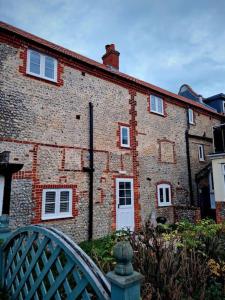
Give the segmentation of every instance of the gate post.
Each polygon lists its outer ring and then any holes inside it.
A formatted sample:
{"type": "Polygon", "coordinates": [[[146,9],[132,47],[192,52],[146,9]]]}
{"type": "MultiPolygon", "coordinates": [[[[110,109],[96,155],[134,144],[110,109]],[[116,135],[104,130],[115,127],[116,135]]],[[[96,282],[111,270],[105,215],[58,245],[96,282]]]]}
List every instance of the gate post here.
{"type": "Polygon", "coordinates": [[[129,242],[125,241],[121,242],[117,243],[113,250],[113,254],[115,258],[117,263],[114,270],[108,273],[107,277],[111,284],[111,299],[114,300],[140,300],[140,284],[144,277],[139,273],[134,271],[131,262],[133,255],[133,250],[129,242]]]}

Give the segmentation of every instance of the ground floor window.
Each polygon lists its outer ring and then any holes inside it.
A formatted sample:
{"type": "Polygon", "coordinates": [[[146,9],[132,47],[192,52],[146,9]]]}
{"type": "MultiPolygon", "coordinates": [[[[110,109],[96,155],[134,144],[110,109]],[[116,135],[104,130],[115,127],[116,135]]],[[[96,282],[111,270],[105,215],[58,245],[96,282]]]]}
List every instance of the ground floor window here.
{"type": "Polygon", "coordinates": [[[171,186],[168,184],[158,184],[157,187],[158,206],[167,206],[171,205],[171,186]]]}
{"type": "Polygon", "coordinates": [[[42,218],[43,220],[50,219],[61,218],[72,217],[72,189],[45,189],[43,190],[42,199],[42,218]]]}

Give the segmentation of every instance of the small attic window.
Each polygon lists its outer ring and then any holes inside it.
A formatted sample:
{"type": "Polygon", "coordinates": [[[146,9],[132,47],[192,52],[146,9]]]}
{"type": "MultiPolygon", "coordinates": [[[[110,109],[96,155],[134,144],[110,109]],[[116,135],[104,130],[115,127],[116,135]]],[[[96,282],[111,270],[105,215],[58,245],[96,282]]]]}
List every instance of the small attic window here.
{"type": "Polygon", "coordinates": [[[33,50],[29,49],[28,51],[27,58],[27,74],[28,74],[41,78],[55,82],[57,81],[57,61],[55,58],[45,55],[33,50]]]}

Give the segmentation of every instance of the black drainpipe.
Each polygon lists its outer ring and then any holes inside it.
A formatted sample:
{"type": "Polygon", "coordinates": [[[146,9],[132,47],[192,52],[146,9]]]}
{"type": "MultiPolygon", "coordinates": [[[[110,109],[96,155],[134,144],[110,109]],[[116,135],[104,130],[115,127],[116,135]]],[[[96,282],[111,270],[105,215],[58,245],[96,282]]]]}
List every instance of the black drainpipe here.
{"type": "Polygon", "coordinates": [[[189,138],[189,131],[190,127],[189,120],[188,108],[187,111],[187,128],[185,132],[186,149],[187,159],[188,175],[189,186],[190,196],[190,205],[194,205],[193,196],[192,179],[191,168],[190,155],[189,138]]]}
{"type": "Polygon", "coordinates": [[[88,239],[89,241],[92,240],[93,234],[93,183],[94,161],[93,142],[93,105],[90,101],[89,104],[89,167],[84,167],[83,170],[84,171],[89,173],[89,204],[88,223],[88,239]]]}

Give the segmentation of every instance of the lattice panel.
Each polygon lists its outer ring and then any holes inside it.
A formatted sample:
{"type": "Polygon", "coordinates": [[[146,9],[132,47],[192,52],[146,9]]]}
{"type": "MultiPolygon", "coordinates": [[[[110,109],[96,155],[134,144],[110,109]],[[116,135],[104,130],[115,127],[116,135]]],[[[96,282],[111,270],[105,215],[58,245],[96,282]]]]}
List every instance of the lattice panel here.
{"type": "Polygon", "coordinates": [[[46,228],[39,226],[30,226],[25,229],[20,229],[16,231],[8,242],[3,247],[3,264],[4,288],[9,292],[11,299],[18,299],[22,300],[27,299],[41,300],[54,299],[58,300],[63,299],[110,299],[110,287],[105,277],[85,253],[71,240],[55,229],[46,228]]]}

